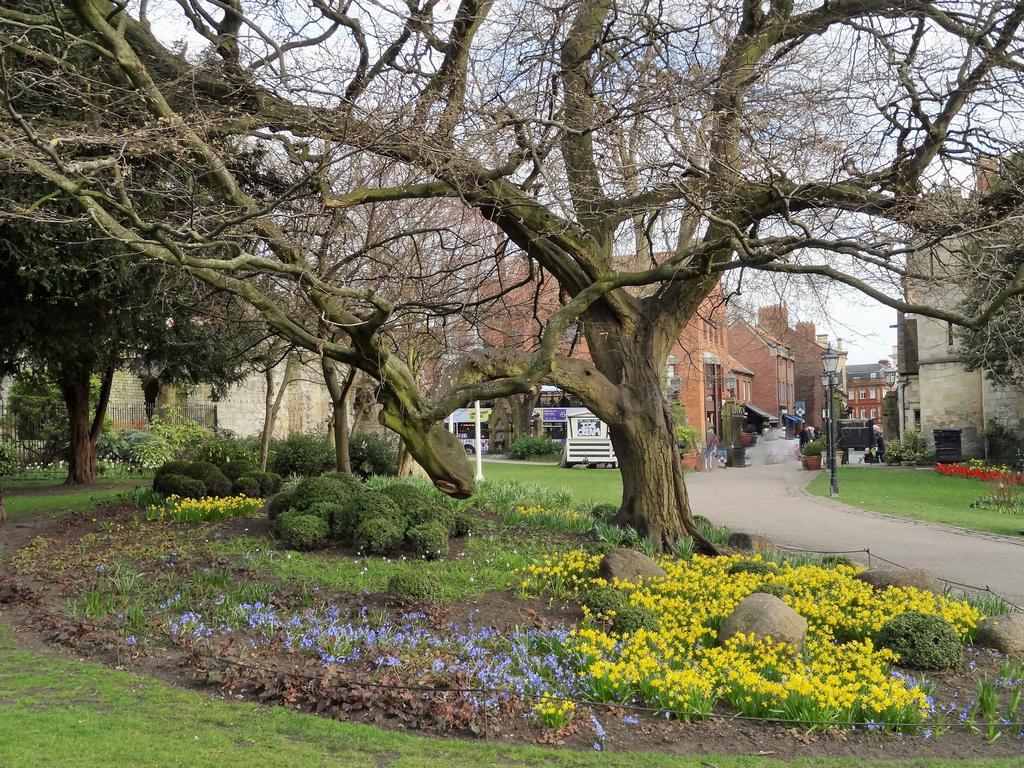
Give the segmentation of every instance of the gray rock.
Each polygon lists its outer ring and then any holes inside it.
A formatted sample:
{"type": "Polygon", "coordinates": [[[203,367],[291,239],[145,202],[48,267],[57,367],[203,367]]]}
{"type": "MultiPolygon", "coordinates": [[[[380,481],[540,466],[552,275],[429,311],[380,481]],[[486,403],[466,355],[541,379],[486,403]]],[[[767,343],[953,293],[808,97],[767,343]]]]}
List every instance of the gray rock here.
{"type": "Polygon", "coordinates": [[[763,536],[755,534],[740,532],[734,532],[729,537],[727,543],[730,547],[745,551],[762,554],[769,554],[775,552],[775,545],[771,540],[763,536]]]}
{"type": "Polygon", "coordinates": [[[1024,612],[984,618],[979,624],[975,632],[974,644],[982,647],[991,648],[1011,656],[1024,656],[1024,612]]]}
{"type": "Polygon", "coordinates": [[[666,571],[650,558],[637,550],[622,548],[616,548],[607,553],[602,560],[599,567],[599,572],[602,577],[611,580],[616,578],[626,581],[635,581],[640,578],[646,579],[666,576],[666,571]]]}
{"type": "Polygon", "coordinates": [[[718,638],[719,644],[723,644],[737,633],[753,634],[756,641],[770,637],[776,642],[788,643],[798,649],[802,649],[806,638],[808,626],[807,620],[776,596],[757,592],[743,599],[723,622],[718,638]]]}
{"type": "Polygon", "coordinates": [[[894,568],[873,568],[857,574],[856,578],[880,590],[891,586],[896,587],[911,587],[940,594],[944,591],[941,582],[928,571],[921,569],[903,569],[892,567],[894,568]]]}

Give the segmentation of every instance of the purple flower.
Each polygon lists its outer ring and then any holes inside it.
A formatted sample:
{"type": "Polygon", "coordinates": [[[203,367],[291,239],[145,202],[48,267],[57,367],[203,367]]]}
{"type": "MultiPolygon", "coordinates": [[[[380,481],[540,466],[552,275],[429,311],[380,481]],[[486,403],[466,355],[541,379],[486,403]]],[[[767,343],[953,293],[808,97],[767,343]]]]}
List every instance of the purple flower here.
{"type": "Polygon", "coordinates": [[[636,725],[639,723],[639,719],[635,716],[631,715],[627,715],[623,717],[623,723],[626,725],[636,725]]]}

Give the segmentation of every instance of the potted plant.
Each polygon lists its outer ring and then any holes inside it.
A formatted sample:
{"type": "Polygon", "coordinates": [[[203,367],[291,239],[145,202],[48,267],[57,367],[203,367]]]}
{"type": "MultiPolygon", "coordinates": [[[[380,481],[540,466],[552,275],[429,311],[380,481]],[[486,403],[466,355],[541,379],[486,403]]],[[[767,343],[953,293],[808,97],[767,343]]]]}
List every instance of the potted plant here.
{"type": "Polygon", "coordinates": [[[804,446],[802,453],[802,461],[804,469],[811,470],[819,470],[821,467],[821,456],[824,449],[824,439],[817,439],[809,442],[804,446]]]}
{"type": "Polygon", "coordinates": [[[753,445],[755,436],[752,432],[743,431],[740,435],[740,445],[745,448],[749,448],[753,445]]]}
{"type": "Polygon", "coordinates": [[[683,470],[692,470],[697,468],[700,462],[700,456],[698,446],[698,436],[696,428],[691,426],[677,426],[675,430],[677,442],[680,451],[682,466],[683,470]]]}

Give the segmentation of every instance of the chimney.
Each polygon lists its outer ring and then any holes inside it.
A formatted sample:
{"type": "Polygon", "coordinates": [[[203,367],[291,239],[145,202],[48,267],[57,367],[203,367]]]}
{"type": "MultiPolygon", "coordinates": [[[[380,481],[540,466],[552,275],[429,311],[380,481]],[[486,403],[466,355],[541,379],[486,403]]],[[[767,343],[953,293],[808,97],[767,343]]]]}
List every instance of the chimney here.
{"type": "Polygon", "coordinates": [[[784,306],[778,305],[763,307],[758,309],[758,325],[766,331],[781,340],[789,329],[788,320],[788,311],[784,306]]]}
{"type": "Polygon", "coordinates": [[[796,333],[800,336],[811,339],[816,339],[815,327],[814,323],[806,322],[798,322],[795,327],[796,333]]]}
{"type": "Polygon", "coordinates": [[[881,359],[877,362],[881,368],[886,369],[891,367],[891,361],[887,359],[881,359]]]}
{"type": "Polygon", "coordinates": [[[999,170],[999,161],[994,158],[987,157],[979,159],[974,171],[975,188],[976,194],[983,195],[990,191],[992,179],[992,177],[997,175],[999,170]]]}
{"type": "Polygon", "coordinates": [[[816,334],[815,340],[818,345],[826,347],[829,345],[829,338],[828,334],[816,334]]]}

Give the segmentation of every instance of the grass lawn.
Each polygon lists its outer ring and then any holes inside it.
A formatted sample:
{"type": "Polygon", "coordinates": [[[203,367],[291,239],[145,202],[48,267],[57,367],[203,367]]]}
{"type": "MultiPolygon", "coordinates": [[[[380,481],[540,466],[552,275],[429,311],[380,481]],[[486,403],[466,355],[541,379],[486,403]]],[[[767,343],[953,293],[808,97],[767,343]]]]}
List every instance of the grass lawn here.
{"type": "Polygon", "coordinates": [[[493,461],[489,462],[485,461],[483,467],[484,475],[487,480],[510,480],[533,483],[554,489],[565,488],[581,500],[596,503],[621,504],[622,488],[620,471],[614,469],[562,468],[555,465],[535,465],[493,461]]]}
{"type": "MultiPolygon", "coordinates": [[[[789,763],[758,757],[699,756],[679,758],[647,753],[607,754],[510,746],[504,743],[420,737],[248,703],[230,703],[92,663],[70,661],[53,654],[18,650],[8,632],[0,628],[0,765],[23,768],[162,767],[251,766],[255,768],[388,765],[397,768],[414,768],[442,764],[451,768],[493,766],[596,766],[630,768],[696,768],[711,765],[720,768],[791,766],[893,766],[906,763],[812,758],[789,763]]],[[[1020,761],[993,759],[968,763],[989,768],[1009,768],[1020,761]]],[[[943,760],[919,760],[913,764],[932,768],[969,764],[943,760]]]]}
{"type": "MultiPolygon", "coordinates": [[[[998,512],[988,509],[971,509],[970,502],[991,492],[985,482],[962,478],[951,477],[927,470],[873,467],[842,467],[839,471],[840,500],[845,503],[873,511],[1008,535],[1018,535],[1024,527],[1024,516],[998,512]]],[[[819,496],[828,496],[829,481],[828,472],[821,472],[807,487],[808,491],[819,496]]]]}
{"type": "Polygon", "coordinates": [[[98,503],[112,500],[121,495],[129,492],[135,487],[147,487],[151,482],[147,477],[134,479],[103,480],[92,486],[65,486],[61,480],[46,480],[4,481],[5,501],[8,514],[13,520],[26,515],[57,514],[87,510],[98,503]]]}

